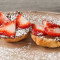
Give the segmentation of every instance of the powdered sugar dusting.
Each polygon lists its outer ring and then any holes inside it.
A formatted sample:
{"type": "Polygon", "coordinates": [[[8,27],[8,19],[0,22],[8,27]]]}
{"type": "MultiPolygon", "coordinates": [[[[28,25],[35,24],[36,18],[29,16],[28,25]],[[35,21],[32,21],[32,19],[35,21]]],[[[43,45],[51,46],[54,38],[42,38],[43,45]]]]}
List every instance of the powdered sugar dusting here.
{"type": "MultiPolygon", "coordinates": [[[[46,20],[58,25],[60,25],[60,16],[57,16],[57,17],[53,15],[45,14],[46,15],[40,14],[32,14],[34,13],[30,14],[32,13],[25,14],[27,13],[23,13],[23,16],[32,23],[36,24],[40,23],[38,24],[42,24],[42,20],[46,20]]],[[[60,37],[58,37],[58,40],[55,36],[53,39],[57,41],[60,41],[60,37]]],[[[39,36],[42,38],[47,38],[44,36],[39,36]]],[[[50,38],[52,38],[51,36],[50,38]]]]}
{"type": "Polygon", "coordinates": [[[43,33],[39,33],[36,35],[40,36],[38,35],[43,35],[43,33]]]}
{"type": "Polygon", "coordinates": [[[11,21],[15,20],[19,13],[20,15],[20,12],[12,12],[14,13],[11,12],[7,14],[5,14],[11,21]]]}
{"type": "Polygon", "coordinates": [[[24,14],[23,15],[26,19],[32,23],[39,23],[37,22],[42,23],[41,20],[41,18],[37,18],[41,16],[42,15],[34,15],[26,14],[28,15],[24,14]]]}
{"type": "Polygon", "coordinates": [[[6,38],[8,37],[4,35],[0,35],[0,37],[6,37],[6,38]]]}
{"type": "Polygon", "coordinates": [[[54,60],[52,59],[56,60],[60,60],[60,52],[54,53],[56,52],[49,52],[49,53],[42,51],[40,52],[37,50],[36,49],[31,51],[32,50],[27,47],[29,46],[25,46],[21,48],[16,48],[12,49],[10,48],[6,48],[0,47],[0,60],[54,60]]]}
{"type": "Polygon", "coordinates": [[[16,36],[20,36],[25,35],[31,30],[29,30],[30,28],[31,27],[24,29],[19,28],[17,29],[16,30],[16,36]]]}
{"type": "Polygon", "coordinates": [[[42,15],[38,14],[29,14],[23,13],[23,16],[32,23],[37,23],[35,22],[42,24],[42,20],[45,20],[50,21],[58,25],[60,25],[60,16],[54,17],[56,16],[51,16],[48,14],[43,15],[41,14],[42,15]]]}

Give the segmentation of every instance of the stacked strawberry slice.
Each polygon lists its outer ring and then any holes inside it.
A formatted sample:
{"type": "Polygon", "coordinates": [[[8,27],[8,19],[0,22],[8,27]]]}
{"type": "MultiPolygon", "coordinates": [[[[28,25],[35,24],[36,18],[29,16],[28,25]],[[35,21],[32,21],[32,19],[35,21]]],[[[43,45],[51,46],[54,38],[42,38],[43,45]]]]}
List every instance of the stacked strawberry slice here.
{"type": "Polygon", "coordinates": [[[0,35],[8,36],[8,37],[13,38],[15,37],[15,33],[17,28],[22,28],[24,29],[27,28],[31,26],[31,23],[27,21],[20,13],[15,20],[11,21],[2,12],[0,12],[0,35]],[[16,27],[18,27],[16,28],[16,27]]]}
{"type": "Polygon", "coordinates": [[[44,26],[39,24],[32,24],[32,34],[39,36],[47,34],[45,32],[44,26]]]}
{"type": "Polygon", "coordinates": [[[1,11],[0,13],[0,26],[8,22],[10,22],[10,21],[1,11]]]}
{"type": "Polygon", "coordinates": [[[60,25],[55,24],[49,21],[43,21],[43,23],[45,27],[45,31],[48,35],[53,36],[59,36],[60,38],[60,25]]]}
{"type": "Polygon", "coordinates": [[[10,21],[1,11],[0,14],[0,35],[2,35],[7,36],[12,38],[15,37],[15,32],[16,22],[14,21],[10,21]]]}
{"type": "Polygon", "coordinates": [[[59,36],[60,38],[60,25],[55,24],[49,21],[43,20],[42,23],[44,25],[36,24],[32,24],[32,34],[39,36],[43,35],[47,35],[45,34],[52,36],[59,36]]]}
{"type": "Polygon", "coordinates": [[[0,35],[3,35],[8,36],[12,38],[15,36],[15,24],[16,26],[15,21],[9,21],[11,22],[4,24],[6,25],[0,26],[0,35]]]}
{"type": "Polygon", "coordinates": [[[16,22],[17,28],[23,28],[23,29],[27,28],[31,26],[31,23],[24,18],[21,14],[19,14],[16,19],[16,22]]]}

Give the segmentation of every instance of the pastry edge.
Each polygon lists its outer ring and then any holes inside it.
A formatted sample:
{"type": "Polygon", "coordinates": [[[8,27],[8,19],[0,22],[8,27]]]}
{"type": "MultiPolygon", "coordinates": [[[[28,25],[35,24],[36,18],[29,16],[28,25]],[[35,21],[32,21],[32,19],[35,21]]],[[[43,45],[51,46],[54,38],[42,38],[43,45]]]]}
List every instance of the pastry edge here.
{"type": "Polygon", "coordinates": [[[20,36],[22,37],[10,38],[1,38],[7,42],[17,42],[27,38],[28,37],[30,32],[29,32],[25,35],[20,36]]]}
{"type": "Polygon", "coordinates": [[[53,40],[53,39],[41,38],[35,35],[31,34],[31,37],[36,44],[40,46],[49,47],[51,48],[60,47],[60,42],[58,41],[53,40]]]}

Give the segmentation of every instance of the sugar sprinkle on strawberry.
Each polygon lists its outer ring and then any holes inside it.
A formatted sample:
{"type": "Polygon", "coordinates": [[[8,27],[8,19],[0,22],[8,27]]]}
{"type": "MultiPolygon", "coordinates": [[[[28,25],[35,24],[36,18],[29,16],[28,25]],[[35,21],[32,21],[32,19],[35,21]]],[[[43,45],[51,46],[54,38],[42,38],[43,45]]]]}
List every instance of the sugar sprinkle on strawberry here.
{"type": "Polygon", "coordinates": [[[0,13],[0,26],[8,22],[10,22],[10,21],[1,11],[0,13]]]}
{"type": "Polygon", "coordinates": [[[48,35],[53,36],[59,36],[60,38],[60,28],[58,27],[45,27],[45,31],[48,35]]]}
{"type": "Polygon", "coordinates": [[[15,37],[15,32],[16,22],[14,21],[12,21],[7,23],[3,26],[0,26],[0,35],[3,35],[13,38],[15,37]]]}
{"type": "Polygon", "coordinates": [[[49,21],[43,20],[42,23],[45,27],[60,27],[60,25],[58,25],[54,23],[51,21],[49,21]]]}
{"type": "Polygon", "coordinates": [[[45,32],[45,29],[43,25],[36,24],[32,24],[32,34],[39,36],[47,34],[45,32]]]}
{"type": "Polygon", "coordinates": [[[16,19],[16,22],[17,28],[24,28],[22,29],[27,28],[31,26],[31,23],[27,20],[20,14],[19,14],[16,19]]]}

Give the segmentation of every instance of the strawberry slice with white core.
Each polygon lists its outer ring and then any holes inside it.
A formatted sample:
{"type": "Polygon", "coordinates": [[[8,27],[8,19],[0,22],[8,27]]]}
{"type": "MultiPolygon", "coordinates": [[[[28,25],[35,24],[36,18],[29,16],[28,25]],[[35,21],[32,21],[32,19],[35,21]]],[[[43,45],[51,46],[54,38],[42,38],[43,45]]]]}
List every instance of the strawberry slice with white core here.
{"type": "Polygon", "coordinates": [[[10,22],[10,21],[1,11],[0,14],[0,25],[4,24],[8,22],[10,22]]]}
{"type": "Polygon", "coordinates": [[[24,28],[22,29],[27,28],[31,26],[31,23],[24,18],[21,14],[19,14],[16,19],[16,22],[17,28],[24,28]]]}
{"type": "Polygon", "coordinates": [[[45,29],[43,25],[36,24],[32,24],[32,34],[39,36],[47,34],[45,32],[45,29]]]}
{"type": "Polygon", "coordinates": [[[15,21],[11,21],[7,23],[3,26],[0,26],[0,35],[3,35],[13,38],[15,37],[15,30],[16,22],[15,21]]]}
{"type": "Polygon", "coordinates": [[[48,35],[55,36],[59,36],[60,38],[60,28],[58,27],[52,27],[54,28],[50,27],[45,27],[45,30],[48,35]]]}
{"type": "Polygon", "coordinates": [[[43,20],[42,23],[45,27],[60,27],[60,25],[58,25],[50,21],[43,20]]]}

